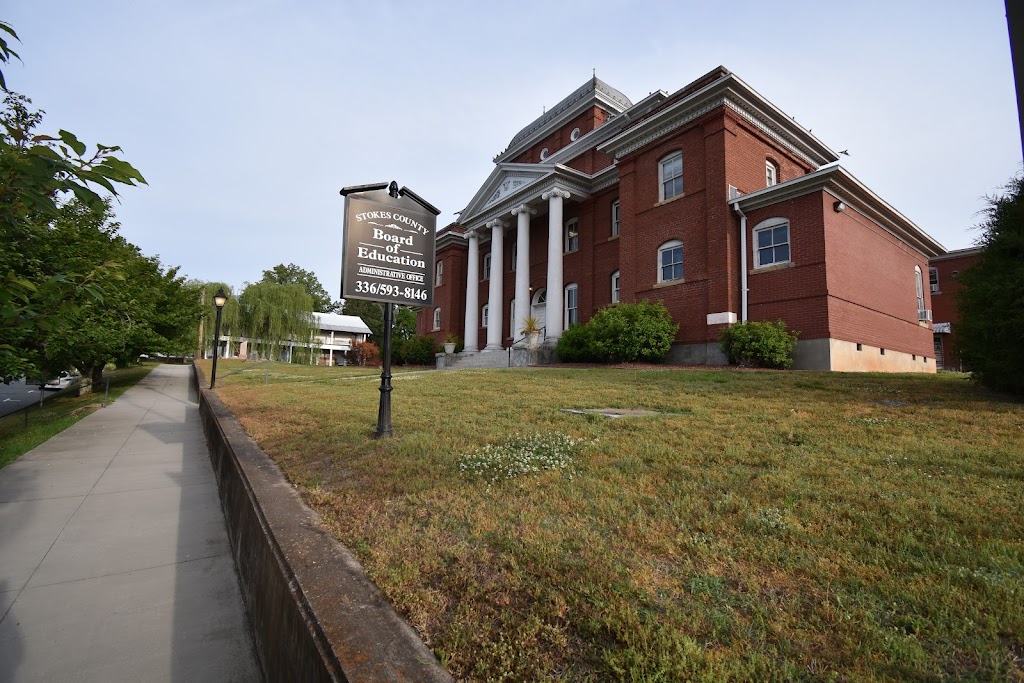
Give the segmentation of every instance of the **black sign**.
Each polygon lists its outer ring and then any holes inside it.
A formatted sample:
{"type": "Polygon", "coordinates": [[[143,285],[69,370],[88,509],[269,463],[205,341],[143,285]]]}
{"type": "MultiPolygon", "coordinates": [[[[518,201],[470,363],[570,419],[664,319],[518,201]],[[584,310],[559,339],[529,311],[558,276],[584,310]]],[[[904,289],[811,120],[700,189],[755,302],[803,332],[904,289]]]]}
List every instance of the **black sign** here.
{"type": "Polygon", "coordinates": [[[438,211],[405,188],[400,193],[393,183],[391,192],[376,186],[343,190],[346,199],[341,297],[413,306],[433,306],[433,281],[436,215],[438,211]]]}

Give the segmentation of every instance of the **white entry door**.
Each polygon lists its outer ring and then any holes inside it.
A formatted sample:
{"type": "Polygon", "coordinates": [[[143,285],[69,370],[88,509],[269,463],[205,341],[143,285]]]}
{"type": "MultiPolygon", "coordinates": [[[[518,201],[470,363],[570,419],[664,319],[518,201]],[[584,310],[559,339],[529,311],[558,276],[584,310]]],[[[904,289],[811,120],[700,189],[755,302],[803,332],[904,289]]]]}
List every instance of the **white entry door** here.
{"type": "Polygon", "coordinates": [[[546,289],[541,289],[534,296],[531,307],[531,316],[535,318],[539,327],[544,330],[543,337],[546,337],[546,289]]]}

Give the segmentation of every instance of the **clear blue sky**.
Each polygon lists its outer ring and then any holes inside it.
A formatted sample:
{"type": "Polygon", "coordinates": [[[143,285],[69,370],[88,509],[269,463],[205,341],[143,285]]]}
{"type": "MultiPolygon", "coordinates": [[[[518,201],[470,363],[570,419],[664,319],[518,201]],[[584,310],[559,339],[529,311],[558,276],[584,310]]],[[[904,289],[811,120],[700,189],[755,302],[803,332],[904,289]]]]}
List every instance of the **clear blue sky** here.
{"type": "Polygon", "coordinates": [[[22,60],[6,67],[7,84],[46,111],[43,130],[69,129],[89,143],[118,144],[151,185],[125,191],[117,212],[125,238],[191,277],[243,285],[277,263],[295,263],[314,272],[337,298],[341,255],[343,186],[396,179],[442,209],[441,226],[468,203],[515,132],[591,77],[592,71],[635,101],[658,89],[672,92],[721,63],[836,150],[850,150],[842,162],[855,176],[950,249],[971,246],[984,197],[998,190],[1021,167],[1021,151],[1003,0],[755,2],[400,2],[242,1],[14,0],[0,14],[20,34],[22,60]]]}

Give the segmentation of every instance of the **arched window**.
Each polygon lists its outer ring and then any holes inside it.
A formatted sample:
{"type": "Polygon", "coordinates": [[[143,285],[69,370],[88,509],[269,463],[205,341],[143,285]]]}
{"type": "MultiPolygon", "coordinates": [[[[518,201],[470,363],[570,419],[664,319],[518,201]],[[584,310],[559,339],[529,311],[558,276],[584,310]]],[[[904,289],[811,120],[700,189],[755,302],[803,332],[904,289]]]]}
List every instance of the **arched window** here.
{"type": "Polygon", "coordinates": [[[565,299],[564,322],[565,328],[578,323],[578,287],[576,283],[571,283],[565,286],[565,299]]]}
{"type": "Polygon", "coordinates": [[[611,301],[613,304],[620,302],[620,271],[617,270],[612,273],[611,278],[611,301]]]}
{"type": "Polygon", "coordinates": [[[683,279],[684,275],[683,264],[683,245],[681,241],[677,240],[671,240],[661,245],[658,250],[658,282],[660,283],[673,281],[683,279]]]}
{"type": "Polygon", "coordinates": [[[683,193],[683,161],[681,152],[675,152],[664,158],[659,163],[659,201],[665,201],[683,193]]]}
{"type": "Polygon", "coordinates": [[[754,268],[759,268],[791,262],[790,247],[789,222],[784,218],[770,218],[758,224],[753,231],[754,268]]]}
{"type": "Polygon", "coordinates": [[[775,185],[779,182],[778,178],[779,178],[778,168],[774,161],[770,160],[766,160],[766,187],[771,187],[775,185]]]}
{"type": "Polygon", "coordinates": [[[434,309],[433,314],[433,324],[432,329],[435,331],[441,329],[441,315],[442,309],[439,307],[434,309]]]}

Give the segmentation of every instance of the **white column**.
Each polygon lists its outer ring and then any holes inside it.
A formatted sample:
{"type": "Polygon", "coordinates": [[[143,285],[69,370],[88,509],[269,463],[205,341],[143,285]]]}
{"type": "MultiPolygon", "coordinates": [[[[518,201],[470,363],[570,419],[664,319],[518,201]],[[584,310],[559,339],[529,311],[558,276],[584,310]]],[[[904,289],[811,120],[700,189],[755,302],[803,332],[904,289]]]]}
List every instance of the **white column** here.
{"type": "Polygon", "coordinates": [[[478,351],[479,305],[478,295],[479,287],[479,238],[478,233],[474,230],[467,233],[468,245],[467,280],[464,343],[464,353],[474,353],[478,351]]]}
{"type": "Polygon", "coordinates": [[[491,351],[502,350],[503,312],[503,243],[504,227],[508,224],[504,221],[496,219],[486,223],[491,228],[490,255],[491,260],[489,278],[487,343],[484,351],[491,351]]]}
{"type": "Polygon", "coordinates": [[[563,200],[571,197],[567,191],[556,188],[543,194],[541,198],[549,201],[549,225],[547,281],[546,326],[546,342],[555,343],[562,334],[564,311],[563,262],[563,200]]]}
{"type": "Polygon", "coordinates": [[[530,279],[529,266],[529,252],[530,244],[529,233],[531,216],[537,214],[534,209],[529,208],[525,203],[511,210],[512,215],[517,215],[517,249],[515,291],[515,313],[516,321],[510,321],[512,328],[512,336],[514,340],[522,336],[522,329],[525,319],[531,315],[531,304],[529,286],[530,279]]]}

